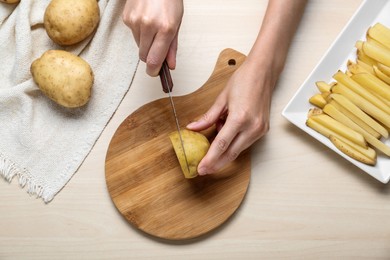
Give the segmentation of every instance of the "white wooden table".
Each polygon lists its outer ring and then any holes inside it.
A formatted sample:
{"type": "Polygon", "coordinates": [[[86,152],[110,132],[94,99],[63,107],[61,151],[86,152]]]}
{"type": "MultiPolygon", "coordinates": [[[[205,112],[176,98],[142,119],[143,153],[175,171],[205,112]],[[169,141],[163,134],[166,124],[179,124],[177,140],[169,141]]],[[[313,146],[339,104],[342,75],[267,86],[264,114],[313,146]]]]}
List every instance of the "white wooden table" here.
{"type": "MultiPolygon", "coordinates": [[[[141,63],[131,88],[114,116],[82,166],[72,179],[50,204],[46,205],[39,199],[32,198],[19,188],[16,180],[10,184],[0,179],[0,259],[234,259],[267,259],[272,258],[295,259],[323,259],[390,258],[390,186],[378,182],[291,124],[280,115],[282,110],[360,5],[361,0],[311,0],[308,5],[303,20],[291,47],[286,66],[275,92],[272,107],[271,129],[268,135],[252,147],[252,178],[246,198],[236,214],[225,224],[214,232],[196,241],[167,243],[147,236],[133,228],[119,213],[114,206],[106,189],[104,171],[105,155],[110,139],[121,122],[138,107],[158,98],[165,97],[157,78],[150,78],[145,75],[145,66],[141,63]]],[[[268,1],[240,0],[211,1],[207,0],[185,0],[185,13],[180,36],[177,70],[173,72],[175,83],[175,96],[193,92],[208,79],[220,50],[229,47],[247,54],[257,34],[268,1]]]]}

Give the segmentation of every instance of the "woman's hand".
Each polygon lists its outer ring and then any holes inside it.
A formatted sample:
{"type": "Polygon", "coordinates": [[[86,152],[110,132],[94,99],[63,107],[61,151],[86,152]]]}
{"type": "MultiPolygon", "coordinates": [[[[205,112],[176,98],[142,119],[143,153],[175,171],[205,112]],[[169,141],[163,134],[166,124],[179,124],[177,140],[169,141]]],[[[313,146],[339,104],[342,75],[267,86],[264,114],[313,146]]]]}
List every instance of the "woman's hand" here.
{"type": "Polygon", "coordinates": [[[270,107],[272,91],[276,82],[276,76],[270,68],[260,68],[255,66],[246,60],[241,66],[232,76],[224,89],[217,98],[214,104],[203,116],[200,120],[189,124],[187,128],[191,130],[198,131],[205,130],[216,123],[218,134],[212,143],[208,152],[198,166],[198,170],[199,176],[216,172],[228,163],[236,159],[239,154],[268,132],[269,128],[269,123],[270,107]]]}
{"type": "Polygon", "coordinates": [[[296,0],[292,1],[278,0],[269,0],[267,10],[258,36],[246,60],[231,77],[226,86],[215,102],[202,119],[187,126],[191,130],[200,131],[216,124],[218,132],[207,153],[198,166],[199,176],[216,172],[222,168],[229,162],[235,160],[239,154],[268,132],[269,126],[270,109],[272,93],[277,80],[284,66],[289,46],[301,18],[307,0],[296,0]]]}
{"type": "Polygon", "coordinates": [[[135,40],[139,48],[139,56],[141,60],[145,62],[147,66],[146,71],[150,76],[157,76],[160,70],[162,63],[166,59],[170,69],[174,69],[176,65],[176,57],[178,41],[178,34],[183,14],[183,0],[127,0],[123,13],[123,21],[132,31],[135,40]]]}

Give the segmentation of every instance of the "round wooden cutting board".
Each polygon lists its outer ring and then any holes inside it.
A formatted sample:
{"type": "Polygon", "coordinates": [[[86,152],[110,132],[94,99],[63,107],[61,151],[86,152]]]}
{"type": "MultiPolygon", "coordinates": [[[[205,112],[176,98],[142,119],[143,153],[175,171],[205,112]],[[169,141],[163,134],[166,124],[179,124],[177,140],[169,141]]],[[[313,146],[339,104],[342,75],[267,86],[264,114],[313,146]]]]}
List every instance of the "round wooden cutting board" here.
{"type": "MultiPolygon", "coordinates": [[[[179,240],[195,238],[216,228],[226,221],[236,210],[240,205],[247,190],[250,178],[250,153],[247,149],[233,162],[217,174],[191,179],[185,179],[174,151],[168,135],[176,129],[175,122],[168,97],[147,104],[141,107],[124,120],[115,133],[109,145],[106,157],[105,168],[106,181],[109,193],[115,205],[121,214],[135,227],[151,235],[161,238],[172,240],[179,240]]],[[[221,52],[214,70],[210,78],[200,89],[188,95],[173,98],[181,127],[183,130],[187,124],[207,111],[225,85],[232,74],[242,63],[245,59],[244,55],[231,49],[227,49],[221,52]]],[[[215,132],[211,130],[204,134],[211,139],[215,132]]]]}

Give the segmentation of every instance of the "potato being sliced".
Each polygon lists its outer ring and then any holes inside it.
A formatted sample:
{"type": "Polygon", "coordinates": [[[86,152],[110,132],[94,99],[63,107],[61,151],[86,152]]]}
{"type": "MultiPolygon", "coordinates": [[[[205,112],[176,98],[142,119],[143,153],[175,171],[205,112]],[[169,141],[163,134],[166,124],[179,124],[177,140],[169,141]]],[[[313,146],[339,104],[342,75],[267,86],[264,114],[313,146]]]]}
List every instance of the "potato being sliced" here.
{"type": "Polygon", "coordinates": [[[185,178],[193,178],[198,175],[197,168],[199,163],[203,158],[206,154],[210,146],[210,144],[208,140],[203,134],[185,129],[180,131],[189,167],[187,168],[186,160],[181,144],[180,136],[178,131],[173,132],[169,136],[177,157],[179,161],[181,168],[185,178]]]}

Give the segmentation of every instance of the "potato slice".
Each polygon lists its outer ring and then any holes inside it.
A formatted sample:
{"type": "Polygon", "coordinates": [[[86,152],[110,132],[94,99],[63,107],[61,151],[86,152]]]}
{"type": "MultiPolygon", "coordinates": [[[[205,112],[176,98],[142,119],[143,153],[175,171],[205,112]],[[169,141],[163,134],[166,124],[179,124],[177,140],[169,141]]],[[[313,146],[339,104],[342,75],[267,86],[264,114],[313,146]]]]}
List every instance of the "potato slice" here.
{"type": "Polygon", "coordinates": [[[172,132],[169,136],[177,157],[179,161],[181,168],[185,178],[193,178],[198,175],[197,168],[199,163],[203,158],[206,154],[210,146],[210,144],[208,140],[203,134],[188,130],[184,129],[180,131],[189,167],[187,167],[186,160],[182,147],[180,137],[178,131],[172,132]]]}

